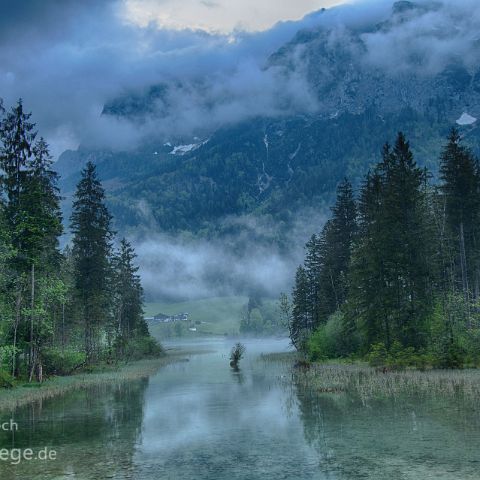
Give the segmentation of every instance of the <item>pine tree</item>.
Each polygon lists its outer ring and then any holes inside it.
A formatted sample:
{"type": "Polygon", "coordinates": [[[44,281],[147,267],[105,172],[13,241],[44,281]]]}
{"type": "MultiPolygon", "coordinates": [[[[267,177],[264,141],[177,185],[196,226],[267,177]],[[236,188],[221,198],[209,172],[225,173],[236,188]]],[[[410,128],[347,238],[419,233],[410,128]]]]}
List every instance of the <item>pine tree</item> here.
{"type": "Polygon", "coordinates": [[[113,262],[115,283],[114,287],[115,293],[115,319],[117,327],[117,335],[126,340],[130,338],[148,335],[148,328],[143,317],[143,290],[138,272],[138,267],[134,264],[136,256],[133,247],[125,238],[121,240],[119,251],[115,256],[113,262]]]}
{"type": "Polygon", "coordinates": [[[320,274],[318,298],[319,306],[319,323],[325,323],[330,315],[340,308],[346,300],[348,289],[348,275],[352,250],[357,228],[356,218],[357,214],[352,185],[345,179],[339,186],[337,190],[337,199],[332,211],[332,219],[326,223],[321,236],[321,258],[320,262],[322,266],[320,274]]]}
{"type": "Polygon", "coordinates": [[[431,257],[427,214],[426,176],[424,171],[417,166],[405,137],[400,132],[393,150],[386,144],[382,160],[373,174],[369,175],[362,191],[360,206],[360,240],[355,254],[354,269],[352,273],[354,304],[359,308],[365,334],[368,342],[383,341],[389,348],[395,339],[404,345],[419,347],[425,345],[425,322],[432,306],[431,271],[431,257]]]}
{"type": "Polygon", "coordinates": [[[110,259],[112,242],[111,217],[105,205],[105,192],[100,182],[97,178],[96,168],[90,161],[82,172],[82,177],[77,186],[71,219],[71,228],[73,239],[74,276],[76,295],[81,317],[84,327],[84,347],[88,362],[92,362],[98,353],[100,348],[101,335],[108,321],[110,303],[109,280],[111,276],[110,259]]]}
{"type": "Polygon", "coordinates": [[[323,248],[322,237],[314,234],[307,243],[305,247],[306,253],[304,264],[304,268],[307,278],[308,283],[307,296],[307,302],[306,307],[311,324],[311,328],[314,329],[318,326],[319,322],[320,307],[319,300],[320,285],[322,268],[322,252],[323,248]]]}
{"type": "Polygon", "coordinates": [[[452,272],[455,283],[455,288],[461,289],[467,301],[478,298],[480,293],[480,179],[478,163],[469,149],[462,145],[458,130],[453,129],[441,156],[440,173],[442,183],[440,189],[445,210],[449,243],[449,247],[453,254],[454,259],[452,272]]]}
{"type": "Polygon", "coordinates": [[[29,317],[29,329],[23,329],[23,341],[29,343],[30,378],[36,366],[41,370],[39,337],[36,333],[40,332],[45,315],[36,318],[36,283],[44,279],[39,275],[48,271],[55,272],[54,259],[57,267],[59,262],[58,238],[62,230],[58,190],[56,185],[57,177],[51,168],[51,160],[47,145],[43,139],[34,144],[37,134],[34,124],[29,121],[31,115],[24,112],[21,100],[5,117],[0,126],[0,138],[2,145],[0,152],[0,166],[2,170],[1,183],[5,204],[3,210],[14,255],[11,255],[10,267],[16,273],[12,280],[12,285],[15,307],[15,316],[13,327],[13,348],[17,346],[17,335],[22,318],[22,311],[29,317]]]}
{"type": "MultiPolygon", "coordinates": [[[[387,282],[385,268],[385,259],[381,252],[383,253],[386,230],[382,224],[383,207],[382,188],[382,179],[376,170],[368,173],[361,189],[359,203],[359,228],[358,237],[352,255],[350,275],[350,282],[352,286],[349,291],[348,306],[348,317],[358,325],[358,329],[363,333],[367,346],[381,341],[390,347],[392,341],[392,326],[386,298],[387,282]]],[[[389,148],[384,149],[384,156],[389,154],[389,148]]]]}
{"type": "Polygon", "coordinates": [[[295,284],[292,296],[292,311],[291,322],[289,326],[289,333],[291,341],[297,350],[304,350],[306,345],[306,340],[313,330],[313,323],[309,306],[309,289],[310,289],[308,276],[303,266],[299,266],[296,273],[295,284]]]}
{"type": "Polygon", "coordinates": [[[11,235],[11,240],[17,254],[16,260],[18,264],[16,268],[28,269],[31,262],[26,257],[23,247],[25,239],[23,235],[24,213],[22,209],[26,203],[22,201],[22,197],[27,191],[27,178],[29,162],[33,153],[33,148],[36,135],[35,125],[29,121],[31,114],[24,113],[23,104],[20,99],[16,106],[6,115],[1,124],[0,139],[2,146],[0,150],[0,167],[3,172],[1,179],[2,192],[6,200],[5,211],[5,216],[11,235]]]}

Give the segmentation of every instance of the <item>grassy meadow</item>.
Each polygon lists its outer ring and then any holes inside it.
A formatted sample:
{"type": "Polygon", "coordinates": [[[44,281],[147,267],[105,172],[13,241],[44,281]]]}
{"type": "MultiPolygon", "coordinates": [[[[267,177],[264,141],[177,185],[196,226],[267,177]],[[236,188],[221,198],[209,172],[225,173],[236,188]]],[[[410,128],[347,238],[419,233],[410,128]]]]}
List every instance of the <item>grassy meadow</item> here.
{"type": "MultiPolygon", "coordinates": [[[[145,316],[150,317],[160,313],[170,315],[182,313],[189,313],[189,322],[182,322],[185,324],[182,332],[182,336],[230,335],[234,336],[239,334],[240,323],[248,302],[248,297],[242,296],[232,296],[228,297],[218,297],[174,303],[163,302],[145,303],[145,316]],[[195,332],[188,332],[188,326],[193,326],[198,330],[195,332]]],[[[160,339],[176,335],[174,324],[156,324],[150,325],[150,331],[155,337],[160,339]]],[[[275,308],[275,300],[264,300],[264,304],[271,308],[275,308]]]]}

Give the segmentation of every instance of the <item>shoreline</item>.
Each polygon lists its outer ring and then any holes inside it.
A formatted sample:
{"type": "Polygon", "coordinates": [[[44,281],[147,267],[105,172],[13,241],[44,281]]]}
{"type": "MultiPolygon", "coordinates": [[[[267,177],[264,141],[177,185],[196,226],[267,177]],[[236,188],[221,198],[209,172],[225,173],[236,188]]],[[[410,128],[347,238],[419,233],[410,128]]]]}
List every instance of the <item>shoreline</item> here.
{"type": "Polygon", "coordinates": [[[310,389],[318,395],[327,394],[353,394],[365,401],[369,399],[392,398],[397,398],[403,395],[431,395],[444,398],[451,398],[459,395],[465,398],[474,399],[480,397],[480,369],[476,368],[454,369],[431,369],[423,370],[411,368],[384,371],[370,366],[365,362],[347,362],[340,360],[329,360],[325,362],[313,362],[296,366],[296,362],[302,359],[294,352],[278,354],[268,354],[262,356],[263,361],[282,363],[292,368],[293,382],[298,386],[310,389]]]}
{"type": "Polygon", "coordinates": [[[69,376],[59,376],[53,377],[40,384],[36,383],[17,385],[10,389],[0,389],[0,412],[11,411],[29,404],[59,396],[77,390],[103,384],[135,380],[152,376],[162,368],[172,363],[185,361],[191,352],[177,350],[159,358],[139,360],[111,367],[99,372],[81,373],[69,376]]]}

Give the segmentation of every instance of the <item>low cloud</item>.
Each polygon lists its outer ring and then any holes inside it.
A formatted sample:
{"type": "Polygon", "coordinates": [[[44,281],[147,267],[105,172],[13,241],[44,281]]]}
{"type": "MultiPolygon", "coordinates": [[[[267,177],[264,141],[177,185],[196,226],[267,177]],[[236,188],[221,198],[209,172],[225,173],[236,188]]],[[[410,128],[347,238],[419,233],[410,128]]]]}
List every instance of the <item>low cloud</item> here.
{"type": "Polygon", "coordinates": [[[308,209],[299,213],[293,227],[285,232],[279,232],[277,226],[265,219],[249,217],[227,218],[222,223],[223,228],[235,232],[218,239],[187,239],[176,236],[160,234],[152,235],[147,239],[138,238],[134,240],[138,257],[143,284],[148,298],[152,300],[165,299],[194,299],[214,296],[247,294],[252,291],[258,291],[267,296],[276,297],[282,292],[291,291],[294,271],[304,258],[304,245],[312,234],[321,230],[326,218],[326,213],[308,209]],[[283,234],[285,247],[281,247],[277,238],[283,234]]]}
{"type": "Polygon", "coordinates": [[[0,24],[0,96],[10,105],[23,96],[27,109],[32,111],[41,133],[51,142],[55,156],[66,148],[75,148],[80,144],[94,148],[132,149],[146,138],[195,135],[195,131],[212,129],[259,115],[274,116],[315,111],[322,98],[317,99],[305,73],[308,67],[299,57],[291,57],[289,66],[269,65],[268,58],[302,29],[328,29],[337,45],[347,46],[352,31],[369,27],[361,37],[365,48],[355,52],[361,64],[389,72],[404,71],[417,74],[436,73],[453,60],[470,67],[478,65],[480,9],[477,0],[418,0],[416,9],[408,9],[408,2],[397,2],[398,15],[391,17],[393,1],[365,0],[313,13],[298,21],[279,23],[269,30],[252,33],[238,30],[230,33],[211,33],[199,30],[159,28],[159,22],[145,23],[141,26],[125,16],[125,2],[121,0],[63,2],[26,0],[21,2],[4,2],[0,24]],[[151,85],[167,84],[167,107],[140,120],[128,121],[101,114],[106,103],[125,94],[146,91],[151,85]]]}
{"type": "Polygon", "coordinates": [[[77,2],[69,1],[60,3],[46,0],[40,10],[37,1],[13,2],[3,12],[0,21],[0,95],[9,106],[22,96],[27,109],[32,111],[41,133],[51,142],[56,156],[66,147],[76,148],[80,143],[89,147],[123,149],[136,146],[145,137],[193,134],[196,128],[215,128],[219,125],[244,119],[254,115],[274,115],[310,109],[313,103],[307,85],[298,73],[264,69],[265,58],[293,35],[299,27],[289,23],[280,25],[269,31],[252,34],[237,31],[234,35],[208,33],[204,31],[160,29],[153,24],[142,27],[126,21],[122,15],[124,3],[119,0],[77,2]],[[106,103],[120,96],[145,90],[156,84],[168,84],[169,110],[163,114],[132,122],[101,114],[106,103]]]}

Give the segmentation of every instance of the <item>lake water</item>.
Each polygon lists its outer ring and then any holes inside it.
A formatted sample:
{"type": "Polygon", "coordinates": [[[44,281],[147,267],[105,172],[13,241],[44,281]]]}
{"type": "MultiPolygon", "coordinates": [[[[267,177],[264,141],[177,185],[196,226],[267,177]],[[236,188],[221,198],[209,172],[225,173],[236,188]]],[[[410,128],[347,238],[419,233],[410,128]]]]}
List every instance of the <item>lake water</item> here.
{"type": "MultiPolygon", "coordinates": [[[[241,371],[235,372],[229,367],[228,354],[233,342],[222,340],[199,341],[184,347],[209,352],[190,356],[189,361],[168,365],[149,379],[99,387],[72,393],[18,410],[13,417],[19,428],[16,432],[0,432],[0,448],[31,448],[37,452],[47,447],[56,452],[56,460],[23,460],[17,465],[11,465],[11,461],[0,461],[0,479],[131,479],[148,480],[357,479],[402,480],[447,479],[451,480],[480,479],[480,416],[478,404],[467,404],[460,400],[407,399],[370,402],[366,404],[342,394],[326,394],[319,397],[307,388],[294,385],[287,366],[262,360],[260,353],[288,351],[287,340],[247,341],[247,356],[241,363],[241,371]]],[[[0,424],[10,420],[10,415],[2,413],[0,424]]]]}

